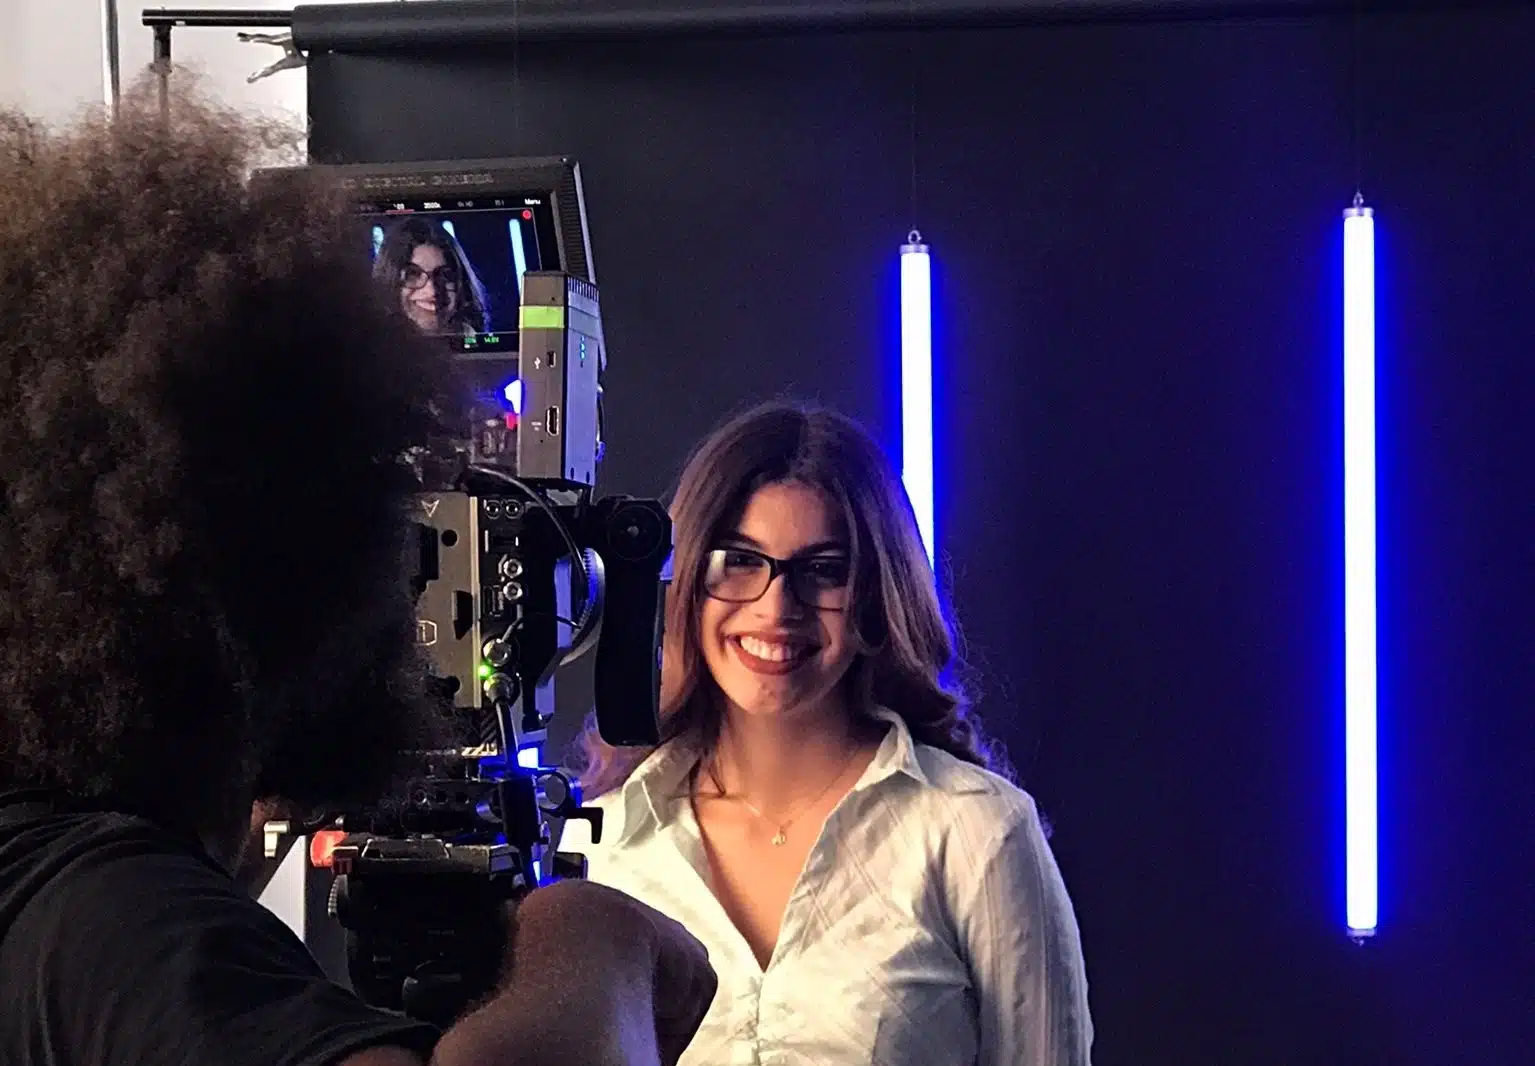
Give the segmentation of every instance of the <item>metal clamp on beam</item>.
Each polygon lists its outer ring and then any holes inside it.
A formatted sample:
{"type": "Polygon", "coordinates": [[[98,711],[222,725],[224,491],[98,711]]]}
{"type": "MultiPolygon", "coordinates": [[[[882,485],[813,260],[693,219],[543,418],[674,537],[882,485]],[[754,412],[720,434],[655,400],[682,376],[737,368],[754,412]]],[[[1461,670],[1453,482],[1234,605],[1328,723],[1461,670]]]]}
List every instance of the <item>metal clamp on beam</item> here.
{"type": "MultiPolygon", "coordinates": [[[[152,30],[154,39],[152,69],[159,80],[159,100],[162,113],[168,110],[172,52],[172,30],[182,27],[252,29],[275,28],[285,29],[293,24],[292,10],[178,9],[143,10],[141,23],[152,30]]],[[[108,29],[108,66],[112,104],[115,110],[120,99],[120,63],[116,27],[118,23],[117,0],[104,0],[106,25],[108,29]]],[[[282,58],[248,78],[247,82],[254,82],[279,71],[302,65],[303,59],[292,46],[292,34],[275,37],[242,33],[239,38],[256,43],[275,43],[284,47],[285,53],[282,58]]]]}

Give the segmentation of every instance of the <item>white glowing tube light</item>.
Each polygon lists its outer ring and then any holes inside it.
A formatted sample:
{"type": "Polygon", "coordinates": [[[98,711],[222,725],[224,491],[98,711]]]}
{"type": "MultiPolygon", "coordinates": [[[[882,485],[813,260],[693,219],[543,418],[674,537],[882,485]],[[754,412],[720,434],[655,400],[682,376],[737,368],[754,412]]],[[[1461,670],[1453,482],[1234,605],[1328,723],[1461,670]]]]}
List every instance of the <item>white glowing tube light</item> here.
{"type": "Polygon", "coordinates": [[[1378,922],[1377,640],[1374,214],[1359,198],[1344,214],[1344,276],[1343,433],[1345,670],[1346,919],[1350,935],[1359,937],[1373,936],[1378,922]]]}
{"type": "Polygon", "coordinates": [[[527,271],[527,262],[521,221],[516,218],[509,220],[508,226],[518,293],[518,298],[520,303],[524,289],[524,276],[527,271]]]}
{"type": "Polygon", "coordinates": [[[914,229],[901,249],[901,396],[902,418],[902,477],[930,563],[935,557],[934,499],[935,491],[933,415],[931,300],[931,265],[929,249],[914,229]]]}

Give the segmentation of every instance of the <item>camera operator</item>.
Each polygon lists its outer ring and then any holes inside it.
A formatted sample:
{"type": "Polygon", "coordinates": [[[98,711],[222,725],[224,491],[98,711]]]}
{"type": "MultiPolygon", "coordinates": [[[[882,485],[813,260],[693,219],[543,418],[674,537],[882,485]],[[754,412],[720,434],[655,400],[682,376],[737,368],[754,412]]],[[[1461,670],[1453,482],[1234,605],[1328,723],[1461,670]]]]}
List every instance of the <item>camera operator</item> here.
{"type": "Polygon", "coordinates": [[[254,153],[271,149],[277,132],[189,99],[175,100],[168,120],[135,95],[116,119],[52,133],[0,112],[0,989],[0,1061],[10,1065],[403,1066],[410,1063],[672,1064],[709,1006],[715,979],[701,946],[673,922],[611,889],[570,883],[532,893],[509,919],[503,987],[445,1034],[367,1005],[326,979],[298,939],[235,882],[256,812],[270,799],[313,808],[379,796],[399,750],[432,740],[404,571],[412,477],[401,459],[428,424],[426,400],[446,382],[446,363],[397,313],[381,308],[340,202],[304,179],[246,185],[254,153]]]}

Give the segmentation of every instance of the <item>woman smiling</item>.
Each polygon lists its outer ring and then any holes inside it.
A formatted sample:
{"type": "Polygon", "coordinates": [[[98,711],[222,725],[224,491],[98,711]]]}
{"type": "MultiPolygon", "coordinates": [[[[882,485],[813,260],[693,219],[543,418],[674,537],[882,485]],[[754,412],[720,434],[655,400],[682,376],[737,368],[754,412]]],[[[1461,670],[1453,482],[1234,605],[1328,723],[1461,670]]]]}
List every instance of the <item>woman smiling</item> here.
{"type": "Polygon", "coordinates": [[[1031,798],[1000,774],[961,698],[944,680],[955,665],[954,646],[908,500],[878,447],[858,424],[833,412],[773,404],[739,416],[708,437],[688,463],[674,502],[675,577],[667,603],[660,746],[640,759],[624,756],[588,735],[585,786],[605,813],[604,838],[596,847],[567,837],[563,846],[588,853],[591,878],[624,890],[681,922],[708,947],[720,980],[720,994],[682,1063],[841,1066],[1084,1066],[1092,1039],[1082,952],[1073,911],[1031,798]]]}

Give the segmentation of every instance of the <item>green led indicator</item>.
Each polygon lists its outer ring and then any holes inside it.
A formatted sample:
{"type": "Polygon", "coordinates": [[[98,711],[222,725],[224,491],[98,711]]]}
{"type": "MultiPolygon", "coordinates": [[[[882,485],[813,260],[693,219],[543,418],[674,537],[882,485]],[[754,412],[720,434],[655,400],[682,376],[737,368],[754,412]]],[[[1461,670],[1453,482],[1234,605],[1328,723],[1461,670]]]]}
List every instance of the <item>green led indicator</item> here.
{"type": "Polygon", "coordinates": [[[566,309],[562,306],[524,305],[519,310],[519,328],[524,329],[564,329],[566,322],[566,309]]]}
{"type": "Polygon", "coordinates": [[[489,664],[483,663],[479,666],[478,671],[479,677],[483,679],[489,677],[493,671],[492,667],[489,664]]]}

